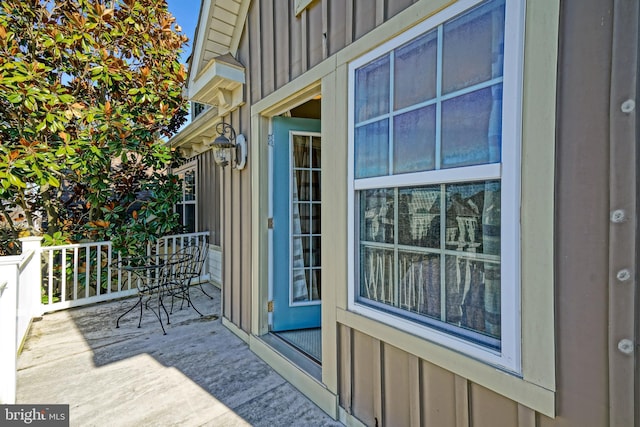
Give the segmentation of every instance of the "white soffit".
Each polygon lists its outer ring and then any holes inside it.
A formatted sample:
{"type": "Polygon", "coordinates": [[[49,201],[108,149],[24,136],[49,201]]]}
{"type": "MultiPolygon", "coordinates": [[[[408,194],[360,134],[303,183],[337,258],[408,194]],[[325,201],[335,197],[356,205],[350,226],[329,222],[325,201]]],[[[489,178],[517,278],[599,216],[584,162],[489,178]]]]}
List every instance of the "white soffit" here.
{"type": "Polygon", "coordinates": [[[245,82],[245,76],[244,67],[234,57],[237,51],[246,18],[250,4],[250,0],[203,0],[194,42],[194,47],[189,69],[188,98],[192,101],[217,106],[220,114],[230,111],[242,104],[242,86],[245,82]]]}
{"type": "Polygon", "coordinates": [[[211,59],[205,68],[192,77],[188,89],[188,98],[192,101],[210,105],[217,105],[220,110],[227,110],[229,106],[238,106],[238,102],[242,102],[242,86],[245,82],[245,68],[229,54],[225,54],[211,59]]]}
{"type": "Polygon", "coordinates": [[[178,133],[168,140],[167,144],[173,148],[181,148],[186,157],[191,157],[209,149],[209,142],[216,136],[215,127],[221,120],[215,107],[206,110],[199,115],[178,133]]]}

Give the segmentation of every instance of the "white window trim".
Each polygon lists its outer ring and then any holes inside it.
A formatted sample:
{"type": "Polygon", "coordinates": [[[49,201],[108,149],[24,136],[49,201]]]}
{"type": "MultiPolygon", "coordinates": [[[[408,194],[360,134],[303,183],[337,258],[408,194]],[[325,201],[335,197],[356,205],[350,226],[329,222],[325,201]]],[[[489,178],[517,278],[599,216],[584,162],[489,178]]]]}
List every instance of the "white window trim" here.
{"type": "MultiPolygon", "coordinates": [[[[194,232],[199,232],[198,209],[198,197],[197,193],[198,187],[198,172],[197,161],[193,160],[180,166],[172,172],[176,175],[184,174],[187,172],[193,170],[194,174],[194,200],[190,201],[185,201],[185,192],[184,183],[182,183],[181,188],[181,197],[180,201],[175,204],[180,205],[193,204],[195,207],[195,221],[194,232]]],[[[183,213],[182,221],[180,225],[184,227],[184,215],[183,213]]]]}
{"type": "Polygon", "coordinates": [[[355,70],[382,55],[428,31],[447,20],[480,3],[480,0],[462,0],[351,62],[349,66],[348,93],[348,225],[348,310],[379,321],[463,353],[480,360],[517,374],[522,374],[521,351],[521,315],[520,244],[520,161],[522,118],[522,96],[524,41],[524,1],[505,1],[504,69],[503,74],[502,164],[498,165],[484,165],[468,170],[501,177],[501,200],[511,200],[512,204],[502,202],[501,238],[501,348],[499,352],[416,323],[372,308],[358,303],[355,298],[356,261],[359,250],[356,242],[355,193],[360,189],[374,185],[382,187],[390,187],[429,183],[442,178],[443,182],[465,181],[472,176],[452,177],[453,171],[442,170],[437,173],[429,172],[430,178],[420,181],[423,177],[418,174],[379,177],[354,180],[354,130],[355,70]],[[510,145],[504,141],[516,142],[510,145]]]}

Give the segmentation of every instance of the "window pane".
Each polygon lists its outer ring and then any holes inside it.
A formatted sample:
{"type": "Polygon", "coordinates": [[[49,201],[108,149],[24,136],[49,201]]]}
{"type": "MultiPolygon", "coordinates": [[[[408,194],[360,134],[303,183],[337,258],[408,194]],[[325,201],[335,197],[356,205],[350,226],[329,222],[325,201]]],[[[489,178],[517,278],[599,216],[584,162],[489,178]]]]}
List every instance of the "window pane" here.
{"type": "Polygon", "coordinates": [[[500,255],[500,185],[499,181],[490,181],[481,183],[446,185],[446,249],[492,255],[500,255]]]}
{"type": "Polygon", "coordinates": [[[395,50],[394,77],[394,108],[398,110],[436,97],[437,31],[432,31],[405,45],[395,50]]]}
{"type": "Polygon", "coordinates": [[[311,260],[310,265],[313,267],[317,267],[321,266],[321,237],[311,237],[311,260]]]}
{"type": "MultiPolygon", "coordinates": [[[[296,193],[297,191],[297,200],[304,201],[310,200],[310,174],[308,170],[294,170],[294,176],[295,182],[294,181],[295,188],[296,193]]],[[[294,194],[294,199],[296,196],[296,194],[294,194]]]]}
{"type": "Polygon", "coordinates": [[[399,251],[398,255],[399,273],[399,302],[401,308],[416,313],[429,316],[440,320],[441,312],[441,286],[440,257],[437,255],[403,251],[399,251]]]}
{"type": "Polygon", "coordinates": [[[321,234],[321,203],[310,203],[312,217],[311,218],[311,234],[321,234]]]}
{"type": "Polygon", "coordinates": [[[305,272],[308,283],[310,287],[310,296],[312,301],[321,300],[321,269],[306,269],[305,272]]]}
{"type": "Polygon", "coordinates": [[[441,186],[436,186],[409,188],[399,190],[398,202],[398,234],[399,244],[421,247],[434,248],[440,248],[440,204],[441,186]]]}
{"type": "Polygon", "coordinates": [[[504,1],[493,1],[472,10],[458,18],[444,25],[443,48],[443,63],[442,90],[444,94],[457,90],[501,76],[503,71],[503,55],[504,1]]]}
{"type": "Polygon", "coordinates": [[[321,139],[318,137],[312,137],[312,149],[311,153],[312,161],[312,165],[310,165],[314,168],[320,168],[321,166],[321,139]]]}
{"type": "Polygon", "coordinates": [[[435,169],[435,105],[422,108],[394,117],[394,173],[402,173],[429,170],[435,169]]]}
{"type": "Polygon", "coordinates": [[[309,222],[310,220],[309,203],[296,203],[294,202],[292,207],[293,211],[293,235],[308,234],[310,231],[309,222]]]}
{"type": "Polygon", "coordinates": [[[372,62],[356,71],[355,82],[355,91],[356,95],[355,104],[355,122],[358,123],[385,114],[389,112],[390,74],[390,61],[389,54],[372,62]]]}
{"type": "Polygon", "coordinates": [[[394,189],[365,190],[360,193],[360,223],[361,227],[360,236],[361,241],[392,243],[394,242],[394,189]]]}
{"type": "Polygon", "coordinates": [[[397,295],[395,291],[394,280],[394,254],[392,250],[383,249],[362,245],[360,255],[360,296],[375,301],[392,305],[397,305],[397,295]]]}
{"type": "Polygon", "coordinates": [[[389,166],[389,148],[388,121],[386,119],[360,127],[355,130],[355,177],[358,178],[387,175],[389,166]]]}
{"type": "Polygon", "coordinates": [[[312,178],[311,183],[311,200],[314,201],[320,201],[321,199],[321,178],[320,180],[321,172],[319,171],[312,171],[311,174],[312,178]]]}
{"type": "Polygon", "coordinates": [[[184,177],[184,194],[185,192],[184,199],[186,201],[191,201],[195,200],[195,171],[186,171],[184,177]]]}
{"type": "Polygon", "coordinates": [[[445,101],[442,105],[442,126],[441,167],[446,168],[499,162],[501,157],[500,153],[501,145],[502,85],[500,84],[445,101]]]}
{"type": "Polygon", "coordinates": [[[310,167],[309,154],[310,156],[309,137],[300,135],[293,135],[293,158],[294,168],[306,168],[310,167]]]}
{"type": "Polygon", "coordinates": [[[446,321],[451,324],[495,338],[500,338],[500,267],[498,262],[479,261],[473,258],[467,258],[460,256],[446,256],[446,321]]]}
{"type": "Polygon", "coordinates": [[[191,233],[196,231],[195,226],[195,204],[184,204],[184,220],[185,232],[191,233]]]}

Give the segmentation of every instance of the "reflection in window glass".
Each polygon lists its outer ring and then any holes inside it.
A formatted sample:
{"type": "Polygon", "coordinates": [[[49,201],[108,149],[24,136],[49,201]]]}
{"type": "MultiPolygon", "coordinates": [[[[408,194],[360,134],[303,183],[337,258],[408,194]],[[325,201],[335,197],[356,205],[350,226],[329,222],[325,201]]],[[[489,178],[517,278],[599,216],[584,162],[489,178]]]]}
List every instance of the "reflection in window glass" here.
{"type": "Polygon", "coordinates": [[[432,99],[436,96],[437,32],[432,31],[395,50],[394,59],[394,108],[399,109],[432,99]]]}
{"type": "Polygon", "coordinates": [[[434,105],[411,111],[395,117],[394,122],[394,155],[393,159],[394,163],[394,173],[403,173],[430,170],[435,169],[435,125],[436,109],[434,105]]]}
{"type": "Polygon", "coordinates": [[[394,190],[390,189],[381,189],[379,190],[368,190],[360,193],[360,208],[361,240],[372,242],[394,243],[394,190]]]}
{"type": "Polygon", "coordinates": [[[385,51],[376,51],[352,62],[350,76],[353,89],[351,143],[353,181],[350,203],[354,213],[353,258],[354,284],[350,309],[382,313],[381,318],[395,326],[401,325],[393,317],[408,320],[494,350],[501,350],[502,253],[501,194],[503,127],[503,91],[505,0],[487,0],[411,39],[403,35],[385,46],[385,51]]]}
{"type": "Polygon", "coordinates": [[[398,234],[399,244],[404,245],[428,248],[440,248],[440,215],[441,185],[436,186],[405,188],[399,189],[398,204],[398,234]]]}
{"type": "Polygon", "coordinates": [[[389,108],[390,84],[389,86],[390,72],[389,64],[390,64],[389,54],[361,68],[356,73],[356,91],[357,95],[355,105],[355,118],[357,123],[377,117],[388,112],[389,108]]]}
{"type": "Polygon", "coordinates": [[[196,181],[197,179],[195,165],[192,166],[187,166],[183,169],[177,172],[178,177],[181,179],[182,189],[181,199],[175,204],[175,210],[179,216],[179,222],[182,226],[182,231],[186,233],[197,232],[197,204],[196,181]]]}
{"type": "Polygon", "coordinates": [[[488,338],[490,345],[499,346],[500,330],[500,181],[484,181],[472,183],[450,184],[377,190],[360,191],[360,301],[385,305],[399,310],[399,315],[406,312],[426,316],[444,328],[460,328],[488,338]],[[441,206],[446,206],[442,220],[441,206]],[[394,232],[397,228],[397,242],[394,232]]]}
{"type": "Polygon", "coordinates": [[[445,101],[442,105],[442,167],[444,168],[500,162],[501,130],[501,103],[502,95],[501,84],[497,86],[483,89],[445,101]],[[494,100],[494,95],[498,98],[494,100]]]}
{"type": "Polygon", "coordinates": [[[184,201],[191,201],[195,200],[195,172],[196,171],[193,170],[185,172],[183,186],[184,184],[184,201]]]}
{"type": "Polygon", "coordinates": [[[503,68],[503,55],[504,3],[493,1],[474,9],[456,19],[444,24],[442,92],[445,94],[502,76],[503,68]]]}
{"type": "Polygon", "coordinates": [[[184,216],[183,221],[184,229],[186,233],[192,233],[196,231],[196,219],[195,204],[184,204],[184,216]]]}
{"type": "Polygon", "coordinates": [[[355,168],[355,174],[357,178],[385,175],[388,174],[389,145],[388,124],[388,120],[382,120],[357,128],[355,134],[355,157],[356,161],[355,168]]]}

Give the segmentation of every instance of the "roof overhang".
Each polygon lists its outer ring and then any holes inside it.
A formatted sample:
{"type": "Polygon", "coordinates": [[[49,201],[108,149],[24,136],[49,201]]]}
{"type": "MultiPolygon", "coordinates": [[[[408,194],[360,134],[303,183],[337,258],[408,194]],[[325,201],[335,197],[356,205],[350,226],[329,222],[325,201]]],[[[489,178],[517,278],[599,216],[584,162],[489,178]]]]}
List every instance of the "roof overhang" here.
{"type": "Polygon", "coordinates": [[[188,98],[192,101],[210,105],[216,106],[219,115],[224,115],[237,108],[244,103],[243,94],[243,86],[245,82],[245,68],[229,54],[225,54],[211,59],[206,66],[199,72],[195,76],[189,83],[188,90],[188,98]]]}
{"type": "Polygon", "coordinates": [[[221,122],[221,118],[214,106],[205,111],[199,115],[190,123],[166,142],[172,148],[180,148],[184,156],[188,158],[195,156],[210,149],[209,144],[217,135],[215,131],[215,126],[221,122]]]}

